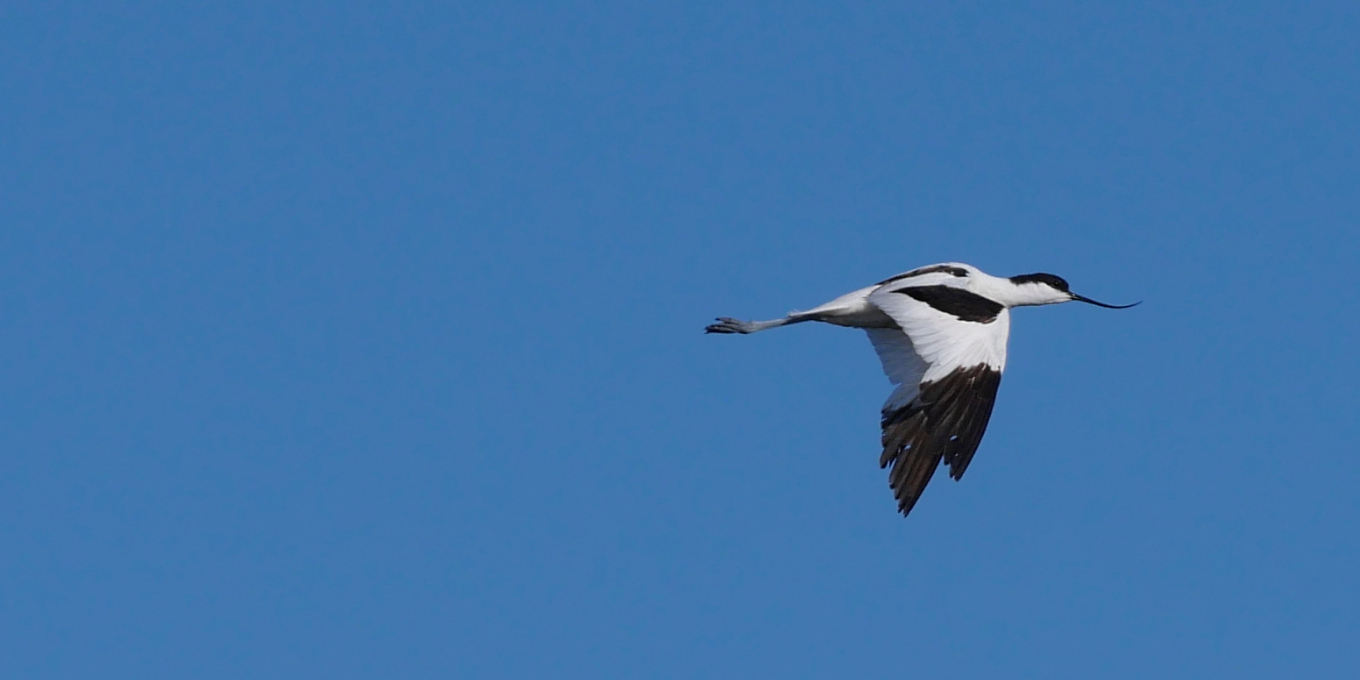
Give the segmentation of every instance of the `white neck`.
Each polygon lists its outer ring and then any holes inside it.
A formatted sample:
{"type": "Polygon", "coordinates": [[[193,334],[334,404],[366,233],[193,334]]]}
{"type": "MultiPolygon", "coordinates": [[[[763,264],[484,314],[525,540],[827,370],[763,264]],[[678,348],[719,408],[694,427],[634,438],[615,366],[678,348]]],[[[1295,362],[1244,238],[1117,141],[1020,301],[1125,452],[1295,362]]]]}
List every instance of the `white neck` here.
{"type": "Polygon", "coordinates": [[[1005,278],[994,277],[980,272],[970,277],[969,288],[973,291],[1008,307],[1046,305],[1071,301],[1071,296],[1042,283],[1028,283],[1016,284],[1005,278]]]}

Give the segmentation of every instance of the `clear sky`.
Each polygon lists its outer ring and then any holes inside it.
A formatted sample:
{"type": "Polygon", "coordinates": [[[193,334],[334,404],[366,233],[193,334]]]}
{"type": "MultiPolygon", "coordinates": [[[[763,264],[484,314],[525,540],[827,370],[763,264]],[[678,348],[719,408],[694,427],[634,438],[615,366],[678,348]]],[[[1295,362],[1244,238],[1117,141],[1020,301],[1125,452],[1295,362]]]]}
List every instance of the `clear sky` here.
{"type": "Polygon", "coordinates": [[[1360,678],[1360,429],[1356,428],[1360,289],[1360,15],[1355,3],[1164,2],[768,3],[116,3],[15,2],[2,9],[0,60],[0,672],[4,678],[1360,678]],[[810,324],[747,337],[703,335],[711,317],[773,318],[926,263],[960,259],[999,275],[1052,271],[1097,300],[1145,303],[1122,313],[1077,304],[1016,312],[1008,368],[988,434],[962,483],[938,476],[909,519],[897,515],[879,459],[877,416],[889,387],[862,332],[810,324]]]}

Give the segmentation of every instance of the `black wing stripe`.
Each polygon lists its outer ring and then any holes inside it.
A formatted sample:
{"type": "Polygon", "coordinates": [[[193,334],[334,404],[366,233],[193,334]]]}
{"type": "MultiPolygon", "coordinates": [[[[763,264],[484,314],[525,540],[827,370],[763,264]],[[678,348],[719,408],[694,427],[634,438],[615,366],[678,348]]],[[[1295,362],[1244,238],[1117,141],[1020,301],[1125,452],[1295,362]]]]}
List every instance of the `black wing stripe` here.
{"type": "Polygon", "coordinates": [[[957,277],[968,277],[968,271],[962,268],[949,265],[933,265],[916,269],[894,276],[879,282],[877,285],[881,286],[890,283],[908,278],[919,276],[931,273],[947,273],[957,277]]]}
{"type": "Polygon", "coordinates": [[[1004,308],[1002,304],[967,290],[943,285],[921,286],[904,288],[893,292],[905,295],[922,302],[939,311],[954,316],[963,321],[979,323],[992,323],[1004,308]]]}
{"type": "Polygon", "coordinates": [[[955,479],[961,478],[981,441],[991,414],[1002,374],[984,364],[975,366],[957,369],[940,380],[922,383],[919,396],[908,405],[882,414],[882,443],[884,448],[880,461],[881,468],[891,466],[889,481],[902,513],[909,514],[942,460],[950,467],[950,476],[955,479]]]}

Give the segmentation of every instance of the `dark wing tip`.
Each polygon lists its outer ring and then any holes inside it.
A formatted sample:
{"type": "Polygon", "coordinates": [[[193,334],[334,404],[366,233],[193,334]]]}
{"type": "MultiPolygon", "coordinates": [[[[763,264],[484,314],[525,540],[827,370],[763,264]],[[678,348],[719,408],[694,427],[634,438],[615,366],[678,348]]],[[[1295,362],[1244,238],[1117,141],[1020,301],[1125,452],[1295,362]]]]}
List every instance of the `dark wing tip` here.
{"type": "Polygon", "coordinates": [[[883,416],[883,451],[880,461],[882,468],[891,465],[889,481],[901,513],[906,517],[919,499],[942,460],[949,466],[951,479],[961,479],[980,443],[990,417],[1002,374],[983,364],[959,369],[939,380],[921,384],[921,394],[911,404],[883,416]]]}

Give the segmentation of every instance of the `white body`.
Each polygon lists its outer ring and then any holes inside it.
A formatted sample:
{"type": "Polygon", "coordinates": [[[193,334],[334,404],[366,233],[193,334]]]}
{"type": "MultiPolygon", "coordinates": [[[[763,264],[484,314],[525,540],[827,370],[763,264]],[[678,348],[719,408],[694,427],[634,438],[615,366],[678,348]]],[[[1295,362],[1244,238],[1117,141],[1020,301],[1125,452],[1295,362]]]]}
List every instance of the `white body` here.
{"type": "Polygon", "coordinates": [[[1104,307],[1119,308],[1071,293],[1065,280],[1043,272],[1007,278],[994,277],[964,263],[947,263],[923,267],[852,292],[817,307],[772,321],[743,321],[721,317],[706,332],[745,334],[810,320],[866,330],[889,380],[896,386],[882,408],[883,448],[880,467],[891,467],[889,482],[903,514],[909,513],[941,462],[947,465],[954,480],[962,477],[983,436],[1005,366],[1011,307],[1052,304],[1077,300],[1104,307]]]}
{"type": "Polygon", "coordinates": [[[969,275],[962,277],[943,271],[898,277],[848,293],[815,308],[789,315],[788,322],[815,320],[842,326],[866,329],[890,381],[898,386],[884,407],[895,408],[912,401],[921,383],[940,379],[958,368],[984,364],[998,372],[1004,371],[1010,322],[1009,307],[1064,302],[1072,298],[1041,284],[1014,284],[1008,279],[989,275],[970,265],[959,263],[946,263],[920,269],[951,268],[966,271],[969,275]],[[1001,304],[1003,308],[992,322],[982,323],[964,321],[897,292],[908,287],[945,286],[963,289],[1001,304]]]}

